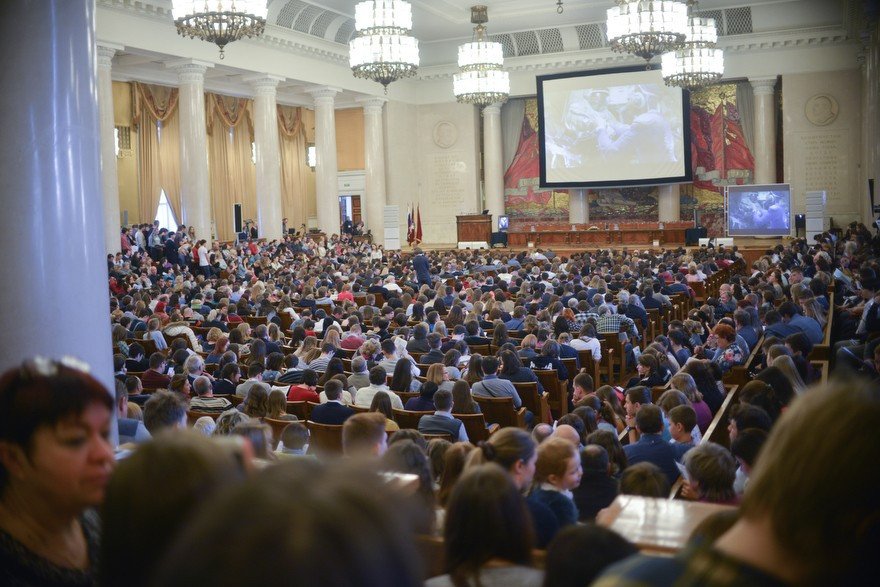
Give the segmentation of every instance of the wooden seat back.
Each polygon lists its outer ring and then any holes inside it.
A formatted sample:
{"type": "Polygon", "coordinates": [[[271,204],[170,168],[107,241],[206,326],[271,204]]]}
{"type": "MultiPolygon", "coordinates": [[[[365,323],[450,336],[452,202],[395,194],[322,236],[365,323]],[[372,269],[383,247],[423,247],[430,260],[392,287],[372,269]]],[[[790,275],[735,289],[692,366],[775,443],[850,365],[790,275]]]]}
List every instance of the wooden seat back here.
{"type": "Polygon", "coordinates": [[[545,391],[548,395],[547,399],[553,419],[558,419],[568,413],[568,396],[567,381],[559,381],[558,372],[554,369],[535,369],[533,371],[540,381],[545,391]]]}
{"type": "Polygon", "coordinates": [[[282,431],[293,421],[269,418],[264,418],[264,422],[269,425],[272,431],[272,448],[276,447],[281,440],[282,431]]]}
{"type": "Polygon", "coordinates": [[[551,423],[551,414],[549,404],[549,394],[545,391],[541,394],[538,393],[538,382],[514,382],[513,384],[522,400],[524,406],[535,415],[535,424],[540,423],[551,423]]]}
{"type": "Polygon", "coordinates": [[[525,416],[526,408],[522,407],[518,410],[514,409],[513,397],[492,397],[474,396],[474,400],[479,404],[486,421],[497,424],[501,427],[515,427],[526,428],[525,416]]]}
{"type": "Polygon", "coordinates": [[[216,421],[220,414],[219,412],[202,412],[194,410],[187,410],[187,423],[189,427],[192,427],[199,418],[207,416],[211,418],[216,421]]]}
{"type": "Polygon", "coordinates": [[[469,441],[475,444],[480,441],[487,441],[491,435],[500,428],[497,424],[487,425],[485,417],[481,412],[476,414],[453,414],[453,416],[463,422],[469,441]]]}
{"type": "Polygon", "coordinates": [[[305,425],[309,429],[310,433],[309,453],[326,456],[334,456],[343,454],[342,430],[343,425],[334,425],[322,424],[311,421],[306,421],[305,425]]]}
{"type": "Polygon", "coordinates": [[[435,411],[421,411],[399,410],[401,409],[393,409],[393,420],[403,429],[418,429],[419,420],[425,415],[432,415],[435,411]]]}
{"type": "Polygon", "coordinates": [[[288,401],[286,404],[286,413],[295,415],[300,420],[304,421],[308,420],[311,413],[311,407],[316,404],[305,401],[288,401]]]}

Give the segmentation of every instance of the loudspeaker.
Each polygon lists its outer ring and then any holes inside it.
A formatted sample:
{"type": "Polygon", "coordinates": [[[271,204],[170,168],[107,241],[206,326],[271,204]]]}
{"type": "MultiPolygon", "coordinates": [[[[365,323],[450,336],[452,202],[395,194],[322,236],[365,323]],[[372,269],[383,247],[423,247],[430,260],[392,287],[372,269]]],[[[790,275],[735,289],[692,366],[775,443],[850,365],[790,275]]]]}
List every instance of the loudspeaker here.
{"type": "Polygon", "coordinates": [[[233,206],[234,230],[237,234],[238,233],[242,232],[242,205],[239,203],[235,203],[233,206]]]}

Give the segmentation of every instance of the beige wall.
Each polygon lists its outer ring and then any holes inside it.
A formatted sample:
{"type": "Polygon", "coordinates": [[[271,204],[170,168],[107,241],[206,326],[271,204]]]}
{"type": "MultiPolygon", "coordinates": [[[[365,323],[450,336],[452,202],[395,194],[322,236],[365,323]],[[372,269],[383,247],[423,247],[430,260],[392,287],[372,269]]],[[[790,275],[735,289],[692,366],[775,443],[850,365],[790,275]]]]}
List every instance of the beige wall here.
{"type": "Polygon", "coordinates": [[[782,78],[784,161],[784,178],[792,187],[792,214],[805,213],[805,191],[828,190],[826,219],[832,216],[837,227],[861,218],[861,198],[865,197],[865,190],[861,188],[859,177],[861,130],[861,74],[857,69],[847,71],[786,75],[782,78]],[[809,121],[807,109],[816,104],[810,100],[820,96],[830,96],[837,104],[836,117],[832,122],[822,125],[809,121]]]}
{"type": "Polygon", "coordinates": [[[338,172],[364,170],[364,120],[362,108],[351,108],[353,109],[335,110],[337,137],[337,160],[338,172]]]}

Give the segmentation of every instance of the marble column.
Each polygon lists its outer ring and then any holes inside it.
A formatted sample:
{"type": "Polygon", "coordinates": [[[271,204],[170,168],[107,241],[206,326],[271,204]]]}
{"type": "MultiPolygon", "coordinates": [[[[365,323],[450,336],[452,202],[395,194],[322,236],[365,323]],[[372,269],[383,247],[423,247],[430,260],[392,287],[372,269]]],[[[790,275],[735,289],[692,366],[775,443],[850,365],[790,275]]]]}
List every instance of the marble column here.
{"type": "Polygon", "coordinates": [[[188,227],[194,227],[197,239],[204,239],[210,244],[212,240],[211,229],[211,206],[208,164],[204,86],[205,73],[209,64],[189,59],[172,62],[166,65],[177,72],[179,84],[179,112],[180,152],[181,162],[180,169],[181,215],[180,222],[188,227]]]}
{"type": "Polygon", "coordinates": [[[659,222],[678,222],[680,219],[680,184],[672,184],[659,186],[659,197],[658,202],[659,222]]]}
{"type": "Polygon", "coordinates": [[[101,160],[104,219],[104,237],[106,253],[116,253],[121,250],[121,229],[117,158],[115,148],[115,128],[111,70],[112,59],[117,51],[124,47],[99,42],[97,49],[97,57],[98,99],[100,115],[101,160]]]}
{"type": "Polygon", "coordinates": [[[318,228],[329,237],[340,232],[338,192],[336,136],[334,103],[335,97],[341,90],[337,88],[321,87],[309,92],[315,100],[315,128],[317,216],[318,228]]]}
{"type": "Polygon", "coordinates": [[[369,97],[357,100],[363,106],[364,116],[365,143],[365,173],[366,195],[362,207],[365,212],[364,219],[366,228],[372,232],[374,242],[381,243],[384,239],[384,208],[386,204],[386,187],[384,143],[383,108],[388,99],[380,97],[369,97]]]}
{"type": "Polygon", "coordinates": [[[569,223],[574,224],[587,224],[590,222],[589,215],[588,198],[589,190],[583,189],[569,189],[570,196],[569,223]]]}
{"type": "Polygon", "coordinates": [[[749,80],[753,88],[754,96],[754,134],[755,184],[772,184],[777,182],[776,171],[776,131],[775,108],[775,94],[776,76],[767,78],[753,78],[749,80]]]}
{"type": "Polygon", "coordinates": [[[261,237],[271,240],[282,238],[281,166],[276,97],[277,85],[283,78],[270,75],[260,75],[247,79],[254,89],[254,129],[257,209],[259,233],[261,237]]]}
{"type": "MultiPolygon", "coordinates": [[[[0,337],[0,373],[19,365],[24,359],[39,356],[51,358],[75,357],[89,365],[91,373],[114,395],[104,228],[99,121],[95,8],[95,0],[46,0],[39,2],[5,2],[0,23],[0,48],[6,57],[0,77],[0,101],[3,105],[3,132],[0,138],[0,192],[3,204],[0,216],[0,248],[3,252],[4,281],[0,320],[7,335],[0,337]]],[[[112,439],[116,438],[116,425],[111,427],[112,439]]]]}
{"type": "Polygon", "coordinates": [[[492,217],[492,229],[498,231],[498,217],[505,214],[503,157],[502,148],[501,115],[501,104],[495,103],[483,108],[482,114],[483,124],[483,162],[485,205],[492,217]]]}

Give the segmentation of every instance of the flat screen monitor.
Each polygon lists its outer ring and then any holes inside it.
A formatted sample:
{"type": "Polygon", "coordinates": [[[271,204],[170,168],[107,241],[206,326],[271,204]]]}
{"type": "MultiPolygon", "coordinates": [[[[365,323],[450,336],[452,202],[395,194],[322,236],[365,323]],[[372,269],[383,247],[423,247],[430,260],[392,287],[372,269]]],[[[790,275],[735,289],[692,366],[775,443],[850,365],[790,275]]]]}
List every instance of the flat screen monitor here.
{"type": "Polygon", "coordinates": [[[501,215],[498,219],[498,231],[505,231],[509,229],[509,217],[505,215],[501,215]]]}
{"type": "Polygon", "coordinates": [[[539,128],[540,183],[542,187],[565,188],[615,187],[679,183],[692,181],[689,117],[689,93],[681,88],[665,86],[659,68],[632,67],[542,76],[537,76],[539,128]]]}
{"type": "Polygon", "coordinates": [[[729,186],[726,191],[727,231],[729,236],[789,236],[791,232],[791,190],[789,184],[729,186]]]}

